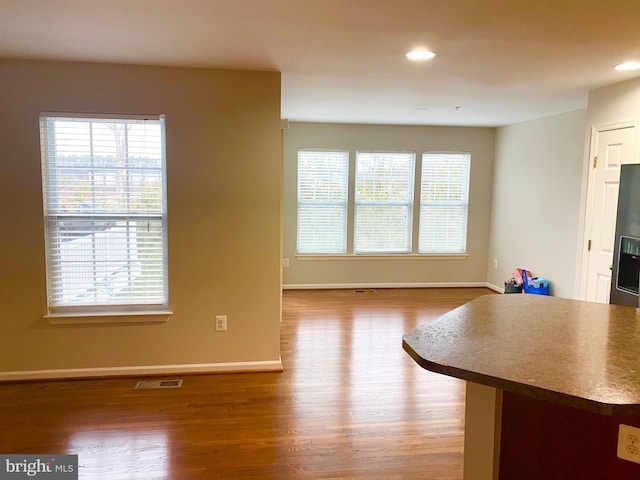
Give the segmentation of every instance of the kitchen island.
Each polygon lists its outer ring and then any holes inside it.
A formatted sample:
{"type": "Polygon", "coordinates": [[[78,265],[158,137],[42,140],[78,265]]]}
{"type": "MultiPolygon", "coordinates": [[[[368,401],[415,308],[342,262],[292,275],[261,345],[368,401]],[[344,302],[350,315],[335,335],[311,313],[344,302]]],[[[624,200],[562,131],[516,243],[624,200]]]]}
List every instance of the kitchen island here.
{"type": "Polygon", "coordinates": [[[403,347],[416,362],[425,369],[467,381],[465,428],[464,480],[508,480],[613,479],[640,478],[640,464],[617,458],[619,424],[640,427],[640,310],[630,307],[607,305],[535,295],[489,295],[483,296],[420,326],[403,337],[403,347]]]}

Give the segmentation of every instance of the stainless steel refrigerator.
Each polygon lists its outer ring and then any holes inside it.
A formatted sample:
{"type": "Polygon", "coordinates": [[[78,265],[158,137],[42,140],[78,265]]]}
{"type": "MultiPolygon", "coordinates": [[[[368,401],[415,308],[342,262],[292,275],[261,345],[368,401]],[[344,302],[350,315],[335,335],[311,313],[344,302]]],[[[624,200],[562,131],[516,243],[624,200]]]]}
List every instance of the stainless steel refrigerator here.
{"type": "Polygon", "coordinates": [[[640,307],[639,287],[640,277],[640,164],[621,165],[617,216],[612,273],[610,303],[640,307]]]}

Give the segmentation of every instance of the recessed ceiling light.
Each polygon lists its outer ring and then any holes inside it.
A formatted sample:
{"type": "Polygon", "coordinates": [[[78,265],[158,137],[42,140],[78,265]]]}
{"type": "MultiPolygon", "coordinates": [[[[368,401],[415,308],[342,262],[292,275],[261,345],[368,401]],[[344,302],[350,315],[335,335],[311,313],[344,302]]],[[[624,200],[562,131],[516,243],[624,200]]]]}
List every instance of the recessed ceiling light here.
{"type": "Polygon", "coordinates": [[[631,61],[616,65],[615,68],[616,70],[623,71],[635,70],[640,69],[640,62],[631,61]]]}
{"type": "Polygon", "coordinates": [[[424,49],[416,49],[406,53],[406,57],[411,60],[418,61],[423,61],[431,59],[436,56],[436,53],[432,51],[424,49]]]}

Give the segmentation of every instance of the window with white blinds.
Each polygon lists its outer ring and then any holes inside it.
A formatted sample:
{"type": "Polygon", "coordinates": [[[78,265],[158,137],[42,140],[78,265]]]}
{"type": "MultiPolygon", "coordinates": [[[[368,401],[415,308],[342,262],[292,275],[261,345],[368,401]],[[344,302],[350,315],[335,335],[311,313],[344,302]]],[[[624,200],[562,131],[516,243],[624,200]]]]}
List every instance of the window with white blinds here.
{"type": "Polygon", "coordinates": [[[471,157],[469,153],[448,153],[424,153],[422,157],[420,204],[419,242],[418,249],[419,253],[464,253],[466,249],[470,163],[471,157]]]}
{"type": "Polygon", "coordinates": [[[361,152],[356,152],[354,253],[359,254],[411,253],[411,235],[415,154],[404,152],[361,152]]]}
{"type": "Polygon", "coordinates": [[[297,205],[297,254],[342,254],[346,252],[346,243],[349,153],[345,151],[321,151],[299,150],[298,155],[297,205]]]}
{"type": "Polygon", "coordinates": [[[166,193],[164,134],[164,119],[161,115],[150,118],[134,117],[98,118],[72,114],[43,114],[40,118],[48,302],[50,313],[126,310],[152,310],[168,307],[167,268],[166,193]]]}

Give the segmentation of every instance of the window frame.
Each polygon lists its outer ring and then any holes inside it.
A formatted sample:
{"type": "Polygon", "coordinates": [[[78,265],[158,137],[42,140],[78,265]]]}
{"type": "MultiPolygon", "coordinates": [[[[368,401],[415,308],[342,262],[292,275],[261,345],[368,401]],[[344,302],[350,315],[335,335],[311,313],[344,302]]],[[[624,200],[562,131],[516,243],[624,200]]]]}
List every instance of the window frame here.
{"type": "Polygon", "coordinates": [[[471,164],[472,156],[470,152],[454,151],[427,151],[422,153],[421,158],[420,187],[417,193],[419,205],[418,226],[418,241],[417,250],[419,255],[465,255],[467,251],[468,217],[469,207],[469,194],[471,179],[471,164]],[[465,175],[460,182],[457,178],[443,177],[434,177],[439,180],[460,183],[461,187],[461,198],[459,201],[447,199],[446,201],[423,201],[423,192],[427,183],[425,180],[425,170],[429,162],[426,161],[429,156],[461,156],[465,164],[463,167],[465,175]],[[460,208],[463,213],[460,219],[459,231],[460,241],[455,248],[431,249],[424,248],[423,241],[423,235],[426,227],[423,223],[423,212],[430,207],[441,207],[460,208]]]}
{"type": "Polygon", "coordinates": [[[321,149],[298,149],[297,154],[296,197],[296,255],[343,255],[347,253],[348,243],[347,237],[348,231],[349,198],[350,156],[349,151],[336,149],[335,150],[321,149]],[[305,156],[319,155],[320,156],[325,154],[340,155],[344,168],[343,177],[340,182],[343,182],[343,197],[333,200],[301,200],[301,172],[300,165],[305,156]],[[342,240],[341,248],[320,250],[316,251],[309,249],[301,250],[301,237],[303,233],[300,227],[302,220],[301,216],[302,206],[328,207],[339,208],[342,212],[342,224],[341,228],[342,240]]]}
{"type": "Polygon", "coordinates": [[[354,218],[353,239],[353,255],[364,256],[405,255],[412,253],[413,238],[413,216],[415,197],[415,184],[416,152],[410,151],[357,150],[355,155],[354,190],[354,207],[353,214],[354,218]],[[394,156],[405,157],[409,162],[408,175],[406,180],[407,192],[406,197],[403,201],[397,200],[390,200],[386,201],[376,200],[363,200],[359,199],[359,161],[362,156],[394,156]],[[358,230],[359,226],[358,213],[361,207],[383,208],[388,207],[404,207],[406,210],[405,214],[406,228],[405,233],[406,247],[402,248],[358,248],[359,234],[358,230]]]}
{"type": "MultiPolygon", "coordinates": [[[[47,313],[44,317],[50,319],[51,323],[75,323],[74,320],[55,320],[64,317],[77,317],[79,322],[84,320],[90,323],[109,321],[108,317],[117,317],[121,315],[133,315],[132,321],[163,321],[167,319],[153,319],[153,315],[165,315],[169,313],[168,260],[167,202],[166,147],[165,115],[99,114],[91,114],[72,112],[41,112],[39,117],[40,121],[41,149],[41,173],[43,193],[43,210],[47,297],[47,313]],[[90,213],[69,215],[61,211],[51,204],[58,198],[58,192],[50,195],[50,189],[56,189],[55,183],[56,153],[50,151],[50,145],[55,141],[52,125],[58,119],[65,119],[99,123],[110,119],[115,123],[137,122],[147,120],[158,122],[160,126],[160,168],[155,170],[160,171],[161,211],[139,213],[110,211],[103,214],[90,213]],[[56,302],[52,290],[57,283],[53,278],[53,271],[63,265],[54,259],[51,250],[57,245],[61,245],[58,230],[65,219],[69,221],[101,221],[125,223],[127,245],[131,242],[130,223],[142,221],[159,222],[161,243],[160,252],[162,271],[160,276],[162,280],[160,301],[146,303],[141,297],[133,298],[134,302],[130,303],[97,302],[93,304],[56,302]],[[101,317],[91,321],[90,317],[101,317]]],[[[88,168],[95,176],[95,167],[82,165],[78,168],[88,168]]],[[[94,140],[90,137],[87,141],[90,149],[94,148],[94,140]]],[[[126,245],[127,258],[130,254],[130,246],[126,245]]],[[[88,235],[95,236],[98,232],[97,228],[88,235]]],[[[126,268],[131,269],[133,264],[129,261],[126,268]]],[[[125,170],[129,172],[131,167],[127,165],[125,170]]],[[[127,203],[131,197],[127,191],[127,203]]],[[[91,151],[90,158],[94,158],[91,151]]]]}

